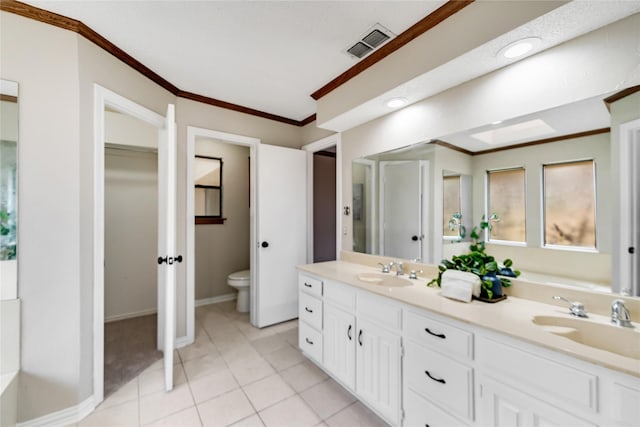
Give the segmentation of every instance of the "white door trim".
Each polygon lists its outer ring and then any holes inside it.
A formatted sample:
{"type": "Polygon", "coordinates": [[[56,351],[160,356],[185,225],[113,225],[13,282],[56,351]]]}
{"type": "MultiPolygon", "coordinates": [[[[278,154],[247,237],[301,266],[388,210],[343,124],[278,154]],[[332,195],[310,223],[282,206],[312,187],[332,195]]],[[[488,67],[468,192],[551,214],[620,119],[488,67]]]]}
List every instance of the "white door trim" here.
{"type": "Polygon", "coordinates": [[[195,144],[197,136],[221,140],[226,143],[249,147],[251,160],[250,165],[250,266],[251,274],[250,297],[250,319],[252,324],[257,323],[257,272],[255,266],[257,251],[256,241],[257,219],[256,214],[257,200],[256,196],[257,182],[257,158],[258,152],[257,148],[262,141],[258,138],[250,137],[191,126],[187,126],[187,137],[186,198],[186,251],[185,255],[187,282],[187,313],[193,313],[187,316],[187,335],[191,343],[194,339],[194,327],[195,283],[195,223],[191,219],[195,217],[194,206],[195,193],[193,184],[194,178],[193,162],[188,160],[193,158],[195,154],[195,144]]]}
{"type": "Polygon", "coordinates": [[[618,161],[620,178],[619,189],[619,211],[618,230],[619,236],[618,257],[619,261],[618,270],[619,278],[611,283],[614,291],[628,293],[633,296],[640,296],[640,286],[637,282],[640,274],[632,262],[634,257],[628,256],[628,248],[634,246],[636,251],[640,250],[635,234],[639,225],[632,216],[634,209],[633,203],[638,206],[637,194],[634,198],[634,186],[632,182],[638,172],[637,165],[632,165],[632,144],[640,144],[640,118],[623,123],[619,127],[619,157],[618,161]],[[624,286],[629,283],[628,287],[624,286]]]}
{"type": "Polygon", "coordinates": [[[105,117],[104,113],[106,107],[131,116],[143,121],[159,129],[165,128],[165,118],[158,114],[128,99],[97,84],[94,84],[94,140],[93,189],[94,193],[93,220],[93,235],[94,239],[93,252],[93,291],[94,295],[93,320],[94,341],[93,346],[93,384],[94,404],[99,404],[104,398],[104,256],[104,244],[105,240],[104,231],[104,209],[105,205],[104,196],[104,181],[105,117]]]}
{"type": "Polygon", "coordinates": [[[307,152],[307,245],[307,262],[312,263],[314,258],[313,249],[314,246],[313,237],[313,153],[335,146],[336,148],[336,257],[339,258],[341,249],[342,212],[342,165],[341,142],[341,134],[337,133],[329,136],[303,146],[301,149],[307,152]]]}

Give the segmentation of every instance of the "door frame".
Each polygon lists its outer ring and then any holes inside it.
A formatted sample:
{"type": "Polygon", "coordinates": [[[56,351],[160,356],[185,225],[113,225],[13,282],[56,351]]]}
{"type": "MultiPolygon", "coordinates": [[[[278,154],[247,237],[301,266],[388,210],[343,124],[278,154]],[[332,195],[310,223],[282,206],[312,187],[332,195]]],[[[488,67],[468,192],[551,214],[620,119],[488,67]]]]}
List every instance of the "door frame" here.
{"type": "Polygon", "coordinates": [[[104,251],[105,237],[104,233],[105,225],[104,211],[105,205],[105,165],[105,108],[108,107],[113,110],[136,118],[157,128],[159,133],[166,125],[165,117],[97,84],[94,84],[94,105],[93,118],[94,122],[93,161],[93,192],[94,196],[93,211],[93,312],[93,389],[94,403],[96,407],[104,398],[104,251]]]}
{"type": "Polygon", "coordinates": [[[342,216],[341,212],[342,200],[342,164],[341,141],[341,134],[337,133],[300,147],[303,151],[307,151],[307,252],[307,262],[312,264],[314,258],[313,249],[314,245],[313,236],[313,154],[334,146],[336,147],[336,246],[336,256],[339,260],[342,243],[342,216]]]}
{"type": "Polygon", "coordinates": [[[257,257],[256,233],[257,229],[257,181],[258,147],[262,141],[258,138],[251,137],[192,126],[187,126],[186,179],[186,248],[185,252],[187,293],[187,313],[192,313],[187,318],[187,334],[189,342],[194,341],[194,326],[195,318],[194,314],[195,296],[195,223],[190,219],[195,217],[194,206],[195,206],[194,169],[192,159],[195,155],[195,143],[197,137],[202,137],[220,140],[224,143],[248,147],[250,152],[250,268],[251,274],[250,297],[250,322],[256,325],[258,301],[256,261],[257,257]]]}
{"type": "MultiPolygon", "coordinates": [[[[637,282],[640,278],[640,272],[633,264],[633,258],[640,257],[636,254],[640,248],[635,236],[640,226],[632,216],[640,204],[634,193],[636,190],[632,181],[639,172],[633,163],[632,152],[632,144],[640,144],[640,118],[619,124],[619,177],[618,230],[619,239],[618,248],[618,260],[618,280],[613,280],[612,285],[616,292],[628,291],[631,296],[640,296],[640,286],[637,282]],[[628,248],[635,245],[636,253],[635,257],[627,256],[628,248]],[[630,289],[622,289],[622,283],[631,283],[630,289]]],[[[640,146],[634,149],[639,150],[640,146]]]]}

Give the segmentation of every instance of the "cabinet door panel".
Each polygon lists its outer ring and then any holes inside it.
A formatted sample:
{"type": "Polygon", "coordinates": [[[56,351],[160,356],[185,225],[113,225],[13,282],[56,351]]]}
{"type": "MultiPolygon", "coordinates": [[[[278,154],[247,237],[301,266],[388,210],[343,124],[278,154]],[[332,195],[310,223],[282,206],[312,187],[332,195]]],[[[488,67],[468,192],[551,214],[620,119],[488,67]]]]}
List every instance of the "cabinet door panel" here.
{"type": "Polygon", "coordinates": [[[488,377],[479,378],[481,391],[479,405],[483,426],[504,427],[516,426],[551,427],[563,427],[568,426],[577,427],[581,426],[590,427],[595,427],[595,425],[526,394],[512,388],[488,377]]]}
{"type": "Polygon", "coordinates": [[[401,362],[400,358],[401,346],[401,338],[397,335],[387,331],[371,322],[358,318],[358,333],[356,339],[356,365],[357,369],[356,380],[356,390],[360,398],[376,408],[378,412],[394,424],[399,424],[401,362]]]}
{"type": "Polygon", "coordinates": [[[355,316],[342,310],[337,308],[330,304],[326,304],[324,311],[324,367],[347,387],[354,389],[355,381],[355,354],[356,332],[355,316]]]}

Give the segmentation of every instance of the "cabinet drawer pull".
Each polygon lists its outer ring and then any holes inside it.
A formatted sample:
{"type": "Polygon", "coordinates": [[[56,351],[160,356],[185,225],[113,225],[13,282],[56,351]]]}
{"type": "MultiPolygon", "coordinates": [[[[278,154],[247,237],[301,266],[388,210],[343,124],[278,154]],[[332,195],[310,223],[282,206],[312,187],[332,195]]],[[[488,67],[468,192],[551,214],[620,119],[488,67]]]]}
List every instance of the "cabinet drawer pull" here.
{"type": "Polygon", "coordinates": [[[429,328],[425,328],[425,331],[431,335],[442,339],[446,339],[446,335],[444,334],[440,334],[432,332],[429,328]]]}
{"type": "Polygon", "coordinates": [[[446,381],[443,379],[439,379],[432,376],[429,372],[429,371],[424,370],[426,371],[424,371],[427,376],[434,381],[444,384],[446,384],[446,381]]]}
{"type": "Polygon", "coordinates": [[[312,310],[307,307],[305,307],[305,310],[310,313],[313,313],[313,310],[312,310]]]}
{"type": "Polygon", "coordinates": [[[363,345],[362,340],[362,335],[363,331],[362,328],[359,332],[358,337],[358,342],[361,347],[363,345]]]}
{"type": "Polygon", "coordinates": [[[304,285],[305,287],[312,288],[312,285],[305,282],[304,285]]]}
{"type": "Polygon", "coordinates": [[[347,334],[348,336],[348,338],[351,342],[352,338],[351,333],[352,325],[350,324],[348,328],[347,334]]]}
{"type": "Polygon", "coordinates": [[[308,344],[312,345],[314,344],[313,341],[312,342],[309,338],[305,338],[305,340],[308,344]]]}

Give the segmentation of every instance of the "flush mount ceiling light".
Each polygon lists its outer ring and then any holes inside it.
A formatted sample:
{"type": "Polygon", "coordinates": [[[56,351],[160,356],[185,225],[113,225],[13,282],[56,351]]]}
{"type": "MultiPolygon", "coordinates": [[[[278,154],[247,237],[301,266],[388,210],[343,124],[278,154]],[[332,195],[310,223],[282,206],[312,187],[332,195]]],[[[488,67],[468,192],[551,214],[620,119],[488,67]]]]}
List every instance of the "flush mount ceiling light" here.
{"type": "Polygon", "coordinates": [[[501,55],[508,59],[512,59],[520,57],[528,53],[540,44],[540,38],[534,37],[528,37],[514,42],[504,47],[499,51],[498,55],[501,55]]]}
{"type": "Polygon", "coordinates": [[[398,97],[390,99],[386,102],[387,107],[392,108],[399,108],[405,106],[408,102],[406,98],[398,97]]]}

